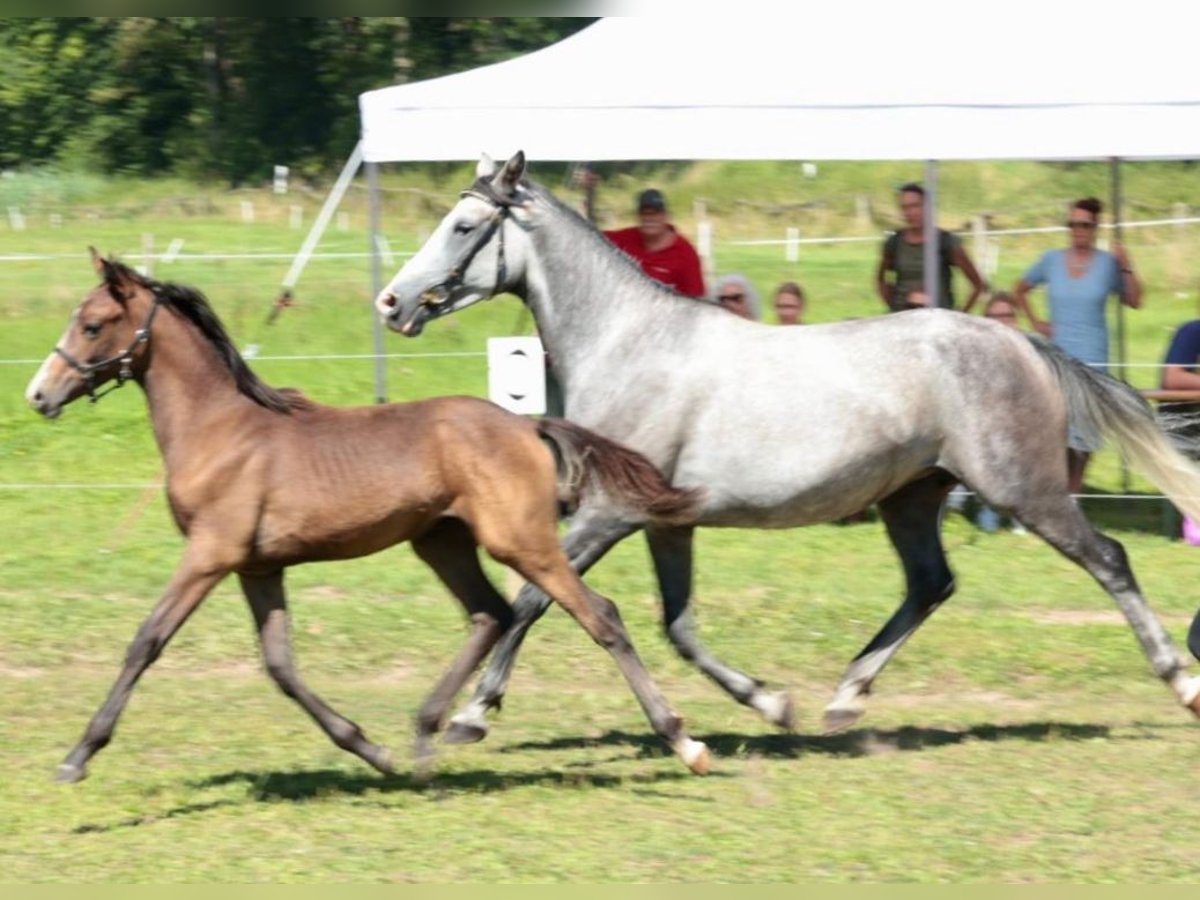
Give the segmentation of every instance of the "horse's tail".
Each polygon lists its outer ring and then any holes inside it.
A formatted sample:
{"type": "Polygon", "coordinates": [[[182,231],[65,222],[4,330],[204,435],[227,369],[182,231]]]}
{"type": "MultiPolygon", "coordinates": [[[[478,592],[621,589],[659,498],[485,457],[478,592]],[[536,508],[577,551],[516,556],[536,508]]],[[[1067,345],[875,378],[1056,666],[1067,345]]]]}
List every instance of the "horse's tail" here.
{"type": "Polygon", "coordinates": [[[697,514],[703,499],[703,491],[695,488],[676,488],[670,485],[656,467],[641,454],[573,423],[558,418],[542,418],[537,423],[537,432],[555,452],[561,500],[573,505],[596,490],[627,511],[649,519],[675,524],[687,522],[697,514]]]}
{"type": "MultiPolygon", "coordinates": [[[[1190,446],[1185,435],[1173,432],[1169,419],[1165,431],[1147,401],[1132,387],[1075,359],[1039,336],[1029,335],[1029,341],[1055,374],[1064,394],[1069,420],[1075,428],[1098,430],[1114,441],[1133,467],[1142,473],[1191,518],[1200,522],[1200,470],[1184,454],[1194,455],[1198,447],[1190,446]]],[[[1188,648],[1200,660],[1200,611],[1198,611],[1189,630],[1188,648]]]]}

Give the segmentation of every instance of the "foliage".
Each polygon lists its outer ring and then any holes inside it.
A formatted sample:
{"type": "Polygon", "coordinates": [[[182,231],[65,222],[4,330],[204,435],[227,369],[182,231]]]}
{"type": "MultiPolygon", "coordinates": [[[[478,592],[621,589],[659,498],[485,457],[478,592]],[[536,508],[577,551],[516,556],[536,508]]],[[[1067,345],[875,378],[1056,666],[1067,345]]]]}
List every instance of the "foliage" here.
{"type": "Polygon", "coordinates": [[[0,166],[25,166],[57,162],[84,166],[106,173],[152,174],[173,171],[192,176],[218,176],[232,183],[263,179],[273,162],[287,162],[304,174],[316,174],[342,162],[359,135],[357,95],[368,89],[450,73],[539,48],[591,22],[583,18],[450,18],[308,17],[254,18],[220,17],[81,17],[53,19],[0,19],[0,166]]]}

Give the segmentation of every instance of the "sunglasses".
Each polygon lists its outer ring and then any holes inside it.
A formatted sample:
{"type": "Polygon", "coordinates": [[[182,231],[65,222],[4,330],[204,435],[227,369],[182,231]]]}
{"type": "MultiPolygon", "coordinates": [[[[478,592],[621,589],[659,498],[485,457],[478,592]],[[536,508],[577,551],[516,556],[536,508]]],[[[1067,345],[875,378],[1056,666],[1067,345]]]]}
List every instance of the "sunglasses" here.
{"type": "Polygon", "coordinates": [[[1072,229],[1079,228],[1089,230],[1097,229],[1097,223],[1089,221],[1068,221],[1065,226],[1072,229]]]}
{"type": "Polygon", "coordinates": [[[745,299],[745,295],[742,293],[737,293],[735,294],[719,295],[718,300],[721,302],[741,302],[745,299]]]}

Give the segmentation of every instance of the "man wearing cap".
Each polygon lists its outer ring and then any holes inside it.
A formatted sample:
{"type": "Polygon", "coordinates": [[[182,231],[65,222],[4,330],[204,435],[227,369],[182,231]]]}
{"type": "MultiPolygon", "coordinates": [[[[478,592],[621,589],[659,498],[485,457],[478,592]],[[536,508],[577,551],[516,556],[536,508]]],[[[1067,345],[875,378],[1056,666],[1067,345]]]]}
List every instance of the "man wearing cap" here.
{"type": "Polygon", "coordinates": [[[620,249],[637,261],[647,275],[673,288],[680,293],[692,297],[705,297],[705,289],[699,256],[691,243],[676,230],[669,220],[665,198],[659,190],[652,188],[640,192],[637,199],[638,226],[604,232],[605,236],[620,249]]]}

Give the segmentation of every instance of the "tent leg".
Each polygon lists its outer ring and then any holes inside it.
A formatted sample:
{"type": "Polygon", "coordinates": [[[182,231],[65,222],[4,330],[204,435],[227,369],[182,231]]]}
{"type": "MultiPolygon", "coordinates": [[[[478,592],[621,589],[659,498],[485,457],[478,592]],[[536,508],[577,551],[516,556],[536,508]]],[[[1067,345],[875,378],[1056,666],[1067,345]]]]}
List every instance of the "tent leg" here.
{"type": "MultiPolygon", "coordinates": [[[[1118,157],[1110,157],[1111,197],[1113,216],[1113,240],[1119,242],[1123,240],[1122,222],[1123,218],[1123,201],[1120,160],[1118,157]]],[[[1126,365],[1127,359],[1127,351],[1125,307],[1119,296],[1116,302],[1117,358],[1121,380],[1128,382],[1126,365]]],[[[1127,496],[1131,490],[1131,477],[1128,463],[1122,454],[1121,459],[1122,489],[1127,496]]]]}
{"type": "Polygon", "coordinates": [[[355,175],[362,164],[362,146],[360,141],[355,147],[326,198],[322,207],[282,283],[283,291],[290,291],[295,285],[314,252],[316,246],[323,235],[334,212],[340,203],[355,175]]]}
{"type": "Polygon", "coordinates": [[[381,222],[381,203],[379,186],[378,163],[369,162],[365,165],[368,183],[369,207],[369,230],[372,289],[370,301],[370,312],[373,324],[376,403],[387,403],[386,376],[383,325],[373,303],[383,288],[382,280],[380,248],[381,222]]]}
{"type": "Polygon", "coordinates": [[[938,248],[940,243],[937,238],[937,224],[938,164],[936,160],[926,160],[924,186],[925,191],[924,206],[924,235],[923,256],[924,288],[930,307],[942,306],[944,298],[940,297],[938,248]]]}

